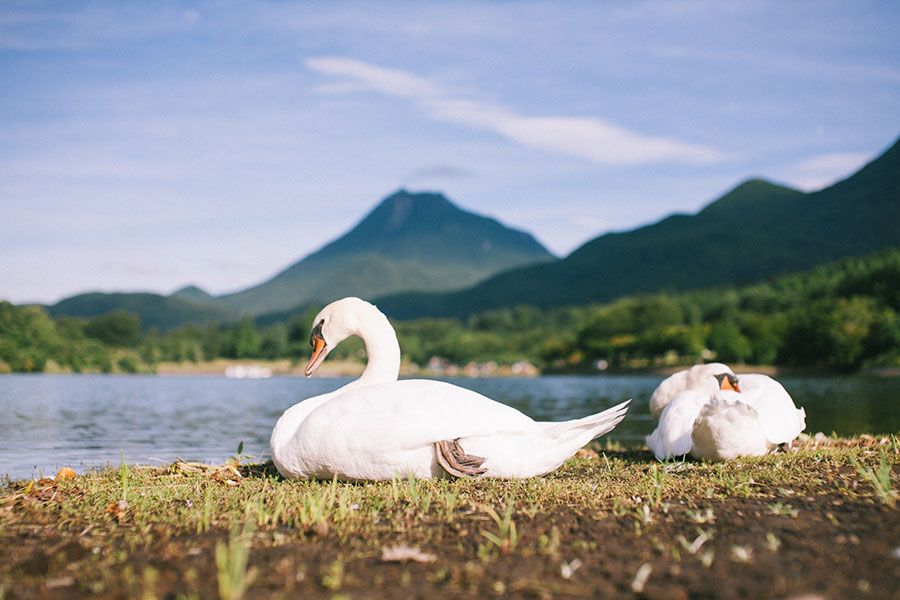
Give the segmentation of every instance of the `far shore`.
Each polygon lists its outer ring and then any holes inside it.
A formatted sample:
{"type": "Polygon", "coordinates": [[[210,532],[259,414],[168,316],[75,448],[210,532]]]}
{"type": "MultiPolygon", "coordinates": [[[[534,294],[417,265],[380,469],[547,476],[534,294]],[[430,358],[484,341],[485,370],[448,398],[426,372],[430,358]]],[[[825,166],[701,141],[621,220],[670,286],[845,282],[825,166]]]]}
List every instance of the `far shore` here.
{"type": "MultiPolygon", "coordinates": [[[[270,369],[272,376],[304,376],[305,361],[295,362],[287,359],[275,360],[253,360],[218,359],[210,361],[171,363],[159,363],[156,374],[164,376],[201,375],[224,375],[228,367],[241,366],[254,366],[270,369]]],[[[348,359],[324,361],[312,377],[334,378],[357,377],[365,370],[366,363],[348,359]]],[[[612,375],[633,374],[665,376],[689,367],[689,365],[669,366],[625,370],[591,371],[581,371],[561,374],[591,374],[595,375],[608,374],[612,375]]],[[[414,364],[402,363],[400,377],[429,376],[471,377],[463,369],[451,374],[421,367],[414,364]]],[[[766,365],[737,365],[733,367],[735,373],[760,373],[774,376],[784,371],[778,367],[766,365]]],[[[537,373],[539,374],[558,374],[554,373],[537,373]]]]}
{"type": "MultiPolygon", "coordinates": [[[[295,362],[287,359],[275,360],[252,360],[219,359],[211,361],[172,363],[160,363],[155,373],[162,376],[207,375],[225,375],[228,367],[245,366],[259,367],[270,370],[272,376],[289,376],[304,377],[306,361],[295,362]]],[[[336,360],[330,359],[320,365],[313,376],[319,378],[336,378],[357,377],[365,370],[366,363],[353,360],[336,360]]],[[[451,374],[421,367],[415,364],[403,363],[400,369],[400,377],[470,377],[470,373],[461,368],[457,373],[451,374]]],[[[512,374],[508,366],[495,366],[490,373],[481,372],[483,376],[530,376],[512,374]]],[[[531,376],[539,374],[535,370],[531,376]]]]}
{"type": "MultiPolygon", "coordinates": [[[[402,363],[400,373],[401,378],[419,377],[432,378],[517,377],[530,377],[544,375],[648,375],[664,377],[692,366],[687,364],[638,367],[626,369],[591,370],[554,370],[540,371],[535,368],[526,372],[512,372],[510,365],[482,364],[475,363],[452,370],[438,370],[409,363],[402,363]]],[[[298,361],[287,359],[270,360],[250,359],[216,359],[208,361],[163,362],[157,365],[155,371],[139,370],[138,374],[154,374],[162,376],[225,376],[229,367],[258,367],[270,371],[271,376],[305,377],[306,360],[298,361]]],[[[870,368],[854,373],[839,373],[808,367],[790,367],[769,365],[730,364],[736,374],[759,373],[774,377],[852,375],[876,377],[900,377],[900,366],[870,368]]],[[[330,359],[321,364],[313,377],[334,378],[358,377],[366,367],[365,362],[348,359],[330,359]]],[[[44,373],[53,374],[72,374],[70,369],[62,368],[53,361],[48,361],[44,373]]],[[[0,374],[10,372],[4,363],[0,362],[0,374]]],[[[114,374],[130,374],[122,371],[113,371],[114,374]]],[[[97,370],[84,372],[97,374],[97,370]]]]}
{"type": "MultiPolygon", "coordinates": [[[[297,362],[286,359],[266,361],[262,360],[219,359],[211,361],[172,363],[160,363],[155,374],[164,376],[179,375],[223,375],[229,366],[252,365],[271,369],[273,376],[304,376],[305,361],[297,362]]],[[[692,365],[670,365],[630,369],[579,371],[551,371],[539,372],[529,375],[516,375],[502,369],[496,373],[482,376],[515,376],[524,377],[538,375],[648,375],[665,377],[692,365]]],[[[761,373],[772,377],[797,375],[808,376],[836,375],[831,372],[818,369],[777,366],[772,365],[730,364],[736,374],[761,373]]],[[[329,360],[321,364],[313,377],[335,378],[358,377],[366,367],[365,363],[353,360],[329,360]]],[[[462,369],[452,374],[421,367],[415,364],[402,363],[400,377],[442,377],[465,378],[472,377],[462,369]]],[[[900,367],[883,367],[867,369],[849,375],[888,377],[900,377],[900,367]]]]}

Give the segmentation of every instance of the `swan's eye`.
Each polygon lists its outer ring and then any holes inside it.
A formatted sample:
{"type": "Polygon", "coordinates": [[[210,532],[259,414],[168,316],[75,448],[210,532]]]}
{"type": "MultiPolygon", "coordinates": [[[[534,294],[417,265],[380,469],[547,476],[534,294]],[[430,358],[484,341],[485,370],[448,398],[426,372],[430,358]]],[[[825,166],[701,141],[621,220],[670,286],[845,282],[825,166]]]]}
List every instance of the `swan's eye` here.
{"type": "Polygon", "coordinates": [[[310,337],[310,344],[313,348],[316,346],[315,342],[316,338],[323,339],[322,329],[325,322],[323,318],[312,330],[310,337]]]}

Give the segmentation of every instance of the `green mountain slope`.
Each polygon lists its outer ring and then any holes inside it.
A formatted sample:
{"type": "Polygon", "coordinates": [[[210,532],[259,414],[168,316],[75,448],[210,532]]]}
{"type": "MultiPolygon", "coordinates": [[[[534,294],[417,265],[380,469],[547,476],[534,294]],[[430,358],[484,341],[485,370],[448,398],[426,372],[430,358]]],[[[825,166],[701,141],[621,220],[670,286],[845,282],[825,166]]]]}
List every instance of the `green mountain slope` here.
{"type": "Polygon", "coordinates": [[[210,304],[215,305],[216,301],[214,297],[204,290],[194,285],[190,285],[180,289],[170,295],[171,298],[179,298],[197,304],[210,304]]]}
{"type": "Polygon", "coordinates": [[[216,302],[234,312],[258,314],[285,309],[312,302],[325,302],[348,295],[369,297],[409,290],[451,290],[469,286],[495,273],[524,264],[553,260],[552,255],[529,234],[506,227],[495,220],[461,210],[439,193],[410,193],[402,190],[385,199],[348,233],[261,284],[237,293],[218,297],[216,302]]]}
{"type": "Polygon", "coordinates": [[[624,295],[657,291],[700,289],[728,283],[740,284],[780,274],[807,269],[842,257],[858,255],[900,245],[900,142],[849,178],[823,190],[809,194],[758,180],[746,181],[695,215],[674,215],[652,225],[627,232],[606,234],[590,241],[561,261],[524,267],[499,274],[471,288],[450,294],[404,294],[380,298],[377,304],[390,315],[399,319],[423,316],[464,316],[485,310],[518,304],[546,307],[604,301],[624,295]]]}
{"type": "Polygon", "coordinates": [[[235,319],[235,315],[220,307],[208,304],[198,304],[182,298],[172,296],[168,297],[150,293],[88,293],[67,298],[46,309],[51,316],[64,315],[82,317],[97,317],[118,309],[139,315],[144,330],[154,327],[162,331],[168,330],[188,323],[201,324],[222,322],[235,319]]]}

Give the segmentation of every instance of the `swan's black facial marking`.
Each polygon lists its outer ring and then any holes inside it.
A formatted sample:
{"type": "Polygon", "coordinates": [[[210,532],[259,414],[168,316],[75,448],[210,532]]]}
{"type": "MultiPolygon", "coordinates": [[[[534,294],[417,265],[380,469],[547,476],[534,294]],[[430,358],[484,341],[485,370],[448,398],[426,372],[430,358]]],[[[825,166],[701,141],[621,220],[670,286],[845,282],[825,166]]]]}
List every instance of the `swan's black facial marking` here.
{"type": "Polygon", "coordinates": [[[325,322],[323,318],[319,323],[315,325],[311,332],[310,337],[310,345],[315,348],[316,346],[316,339],[324,341],[322,329],[325,322]]]}
{"type": "Polygon", "coordinates": [[[310,344],[314,348],[308,364],[305,370],[305,376],[310,377],[314,371],[318,368],[327,355],[329,350],[323,336],[322,329],[325,322],[323,318],[313,329],[310,336],[310,344]]]}
{"type": "Polygon", "coordinates": [[[731,390],[739,393],[740,391],[738,383],[738,378],[736,375],[729,373],[723,373],[715,376],[719,384],[719,389],[724,390],[731,390]]]}

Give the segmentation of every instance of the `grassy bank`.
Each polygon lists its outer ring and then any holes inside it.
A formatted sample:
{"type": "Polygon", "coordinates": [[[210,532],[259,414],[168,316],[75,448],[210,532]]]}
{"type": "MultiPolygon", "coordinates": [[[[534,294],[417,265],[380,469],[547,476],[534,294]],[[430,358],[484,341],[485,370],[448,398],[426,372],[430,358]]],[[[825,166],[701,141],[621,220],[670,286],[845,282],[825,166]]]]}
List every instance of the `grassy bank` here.
{"type": "Polygon", "coordinates": [[[900,598],[900,514],[897,491],[900,439],[892,437],[808,440],[799,450],[724,464],[655,461],[647,451],[605,447],[584,451],[550,476],[526,480],[391,481],[374,484],[282,480],[269,465],[208,466],[182,462],[159,469],[124,465],[70,478],[7,482],[0,492],[0,598],[88,597],[111,598],[477,597],[734,598],[790,597],[810,593],[825,598],[900,598]]]}

